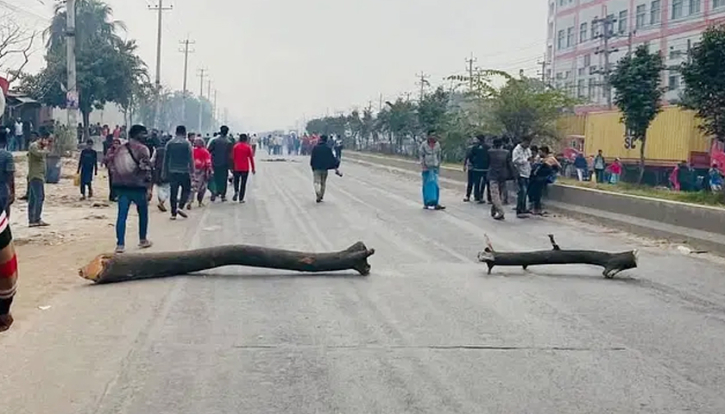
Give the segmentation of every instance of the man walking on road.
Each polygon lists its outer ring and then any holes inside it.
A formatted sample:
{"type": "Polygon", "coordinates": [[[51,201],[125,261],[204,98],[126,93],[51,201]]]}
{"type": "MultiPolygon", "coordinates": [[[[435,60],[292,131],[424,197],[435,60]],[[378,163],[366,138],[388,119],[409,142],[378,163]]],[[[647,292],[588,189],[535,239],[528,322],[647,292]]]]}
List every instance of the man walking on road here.
{"type": "Polygon", "coordinates": [[[213,178],[215,186],[215,193],[212,194],[211,201],[215,201],[216,197],[220,195],[222,203],[226,201],[227,185],[228,173],[231,166],[231,156],[234,143],[232,139],[228,137],[229,129],[227,126],[222,126],[220,130],[220,135],[212,139],[208,145],[208,149],[212,157],[213,178]]]}
{"type": "Polygon", "coordinates": [[[506,181],[511,177],[515,177],[515,170],[511,160],[511,155],[509,151],[503,148],[503,141],[499,138],[493,139],[493,148],[489,150],[489,161],[488,182],[491,199],[491,214],[494,219],[503,221],[505,214],[502,201],[502,195],[506,191],[506,181]]]}
{"type": "Polygon", "coordinates": [[[518,189],[516,213],[518,218],[524,218],[528,217],[527,198],[527,194],[531,170],[531,163],[533,159],[532,153],[529,147],[531,142],[531,137],[524,137],[520,143],[515,147],[512,153],[513,163],[517,171],[516,180],[517,178],[518,189]]]}
{"type": "Polygon", "coordinates": [[[164,173],[163,173],[170,185],[171,220],[176,220],[177,214],[186,219],[187,215],[183,210],[189,200],[191,192],[191,177],[194,170],[193,149],[187,138],[186,126],[181,125],[176,127],[176,136],[167,143],[164,158],[164,173]],[[179,189],[181,189],[181,198],[179,198],[179,189]]]}
{"type": "Polygon", "coordinates": [[[129,141],[122,145],[112,147],[107,156],[107,164],[111,174],[114,191],[118,198],[118,215],[116,223],[116,230],[117,242],[116,253],[123,253],[125,249],[125,236],[127,219],[131,203],[136,204],[139,220],[139,248],[149,248],[152,244],[147,237],[149,215],[148,204],[151,198],[152,188],[150,153],[145,143],[148,133],[146,127],[139,125],[133,125],[129,131],[129,141]]]}
{"type": "Polygon", "coordinates": [[[313,171],[313,179],[316,195],[316,202],[319,203],[323,201],[326,189],[326,183],[328,176],[328,171],[332,169],[337,170],[339,162],[328,142],[328,137],[323,134],[311,152],[310,165],[313,171]]]}
{"type": "Polygon", "coordinates": [[[27,156],[28,156],[28,215],[30,227],[44,227],[49,225],[41,219],[45,196],[44,187],[46,176],[47,156],[50,152],[51,140],[50,133],[46,131],[41,136],[39,140],[30,145],[27,156]]]}
{"type": "Polygon", "coordinates": [[[241,134],[239,141],[233,148],[233,176],[234,194],[233,201],[245,202],[246,187],[251,166],[251,174],[256,174],[254,158],[254,149],[248,143],[248,134],[241,134]]]}

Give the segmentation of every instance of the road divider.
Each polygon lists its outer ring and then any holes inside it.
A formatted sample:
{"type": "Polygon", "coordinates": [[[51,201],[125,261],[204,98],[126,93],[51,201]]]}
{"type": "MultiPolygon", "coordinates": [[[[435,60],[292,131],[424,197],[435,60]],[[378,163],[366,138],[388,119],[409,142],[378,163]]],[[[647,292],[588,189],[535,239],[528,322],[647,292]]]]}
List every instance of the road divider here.
{"type": "MultiPolygon", "coordinates": [[[[605,191],[560,184],[555,184],[549,187],[546,202],[547,208],[574,218],[619,229],[638,235],[663,239],[676,243],[688,245],[697,250],[706,251],[725,256],[725,209],[721,208],[605,191]]],[[[419,164],[414,160],[391,156],[350,151],[345,151],[345,161],[352,161],[374,167],[388,167],[418,175],[420,170],[419,164]]],[[[444,165],[441,169],[442,185],[447,188],[460,186],[462,193],[468,176],[461,169],[444,165]]]]}

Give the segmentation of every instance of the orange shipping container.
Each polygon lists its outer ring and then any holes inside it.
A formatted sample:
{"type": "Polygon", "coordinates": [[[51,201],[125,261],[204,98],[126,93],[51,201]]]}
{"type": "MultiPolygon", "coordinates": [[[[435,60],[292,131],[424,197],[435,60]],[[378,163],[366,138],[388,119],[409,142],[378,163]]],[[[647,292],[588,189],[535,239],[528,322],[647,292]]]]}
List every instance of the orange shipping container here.
{"type": "MultiPolygon", "coordinates": [[[[708,153],[711,140],[705,137],[697,128],[698,122],[693,111],[682,110],[678,107],[665,107],[655,119],[648,130],[645,150],[646,166],[674,166],[677,162],[699,158],[708,153]]],[[[641,142],[629,143],[625,136],[625,126],[620,122],[621,114],[617,111],[587,114],[585,137],[585,154],[591,155],[596,153],[600,148],[608,160],[618,157],[625,163],[632,164],[639,162],[641,142]]]]}

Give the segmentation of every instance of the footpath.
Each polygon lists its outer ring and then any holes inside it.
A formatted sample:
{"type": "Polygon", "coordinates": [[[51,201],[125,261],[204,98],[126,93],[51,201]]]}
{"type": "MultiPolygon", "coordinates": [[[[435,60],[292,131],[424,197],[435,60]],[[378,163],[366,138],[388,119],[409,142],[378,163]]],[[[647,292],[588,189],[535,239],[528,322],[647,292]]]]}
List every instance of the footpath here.
{"type": "MultiPolygon", "coordinates": [[[[684,245],[693,250],[699,250],[725,256],[725,209],[711,206],[705,206],[624,194],[559,184],[549,186],[546,202],[547,209],[584,221],[607,226],[641,236],[666,240],[673,243],[684,245]]],[[[351,161],[377,168],[387,168],[418,175],[420,169],[418,163],[413,160],[390,156],[350,151],[345,151],[344,156],[346,161],[351,161]]],[[[441,170],[441,185],[448,187],[460,187],[463,191],[467,178],[462,169],[443,166],[441,170]]]]}

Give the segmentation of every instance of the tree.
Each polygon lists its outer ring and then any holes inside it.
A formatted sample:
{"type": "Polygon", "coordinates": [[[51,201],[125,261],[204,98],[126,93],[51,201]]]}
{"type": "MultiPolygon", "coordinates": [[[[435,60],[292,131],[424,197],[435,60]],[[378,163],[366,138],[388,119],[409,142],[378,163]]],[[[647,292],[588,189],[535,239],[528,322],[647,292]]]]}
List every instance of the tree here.
{"type": "Polygon", "coordinates": [[[520,79],[510,77],[504,86],[494,91],[490,99],[482,103],[489,106],[488,112],[491,118],[492,128],[497,132],[501,132],[515,139],[519,139],[526,136],[537,137],[545,141],[555,139],[555,122],[567,108],[571,108],[576,102],[563,92],[549,87],[539,80],[522,76],[520,79]]]}
{"type": "Polygon", "coordinates": [[[633,54],[624,56],[618,63],[617,67],[610,78],[610,83],[615,89],[614,101],[622,112],[622,120],[631,139],[635,141],[640,141],[639,184],[644,177],[646,134],[651,123],[661,110],[664,90],[661,86],[661,74],[665,67],[662,57],[659,52],[650,53],[646,45],[640,45],[633,54]]]}
{"type": "Polygon", "coordinates": [[[684,90],[681,105],[697,112],[697,116],[701,121],[700,127],[703,132],[716,138],[721,141],[725,141],[725,113],[723,109],[725,105],[725,78],[722,73],[725,66],[725,25],[709,27],[703,34],[701,42],[690,50],[688,61],[682,64],[681,71],[684,83],[684,90]]]}
{"type": "Polygon", "coordinates": [[[32,53],[32,49],[37,33],[26,29],[17,23],[17,18],[11,15],[7,14],[0,17],[0,69],[8,73],[7,79],[10,84],[18,79],[27,64],[32,53]]]}
{"type": "MultiPolygon", "coordinates": [[[[136,45],[134,41],[123,41],[116,33],[116,29],[123,27],[121,23],[111,20],[112,9],[106,4],[98,0],[81,0],[76,3],[77,26],[76,37],[77,84],[79,93],[79,108],[83,117],[83,123],[87,135],[90,113],[95,109],[102,109],[107,102],[115,102],[127,110],[131,108],[135,94],[139,93],[142,84],[148,78],[145,64],[136,54],[136,45]]],[[[56,8],[51,24],[46,31],[47,40],[46,66],[38,75],[25,77],[22,88],[40,101],[50,106],[65,107],[67,78],[65,25],[67,16],[64,4],[59,4],[56,8]]]]}
{"type": "Polygon", "coordinates": [[[443,87],[438,87],[433,93],[424,95],[417,107],[417,120],[421,135],[425,135],[429,131],[434,130],[438,132],[443,132],[447,130],[449,119],[449,113],[448,109],[449,103],[449,93],[444,90],[443,87]]]}

